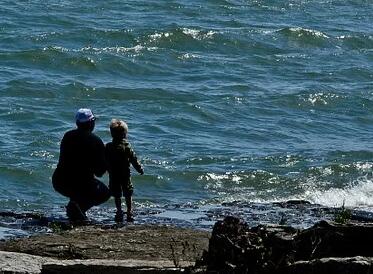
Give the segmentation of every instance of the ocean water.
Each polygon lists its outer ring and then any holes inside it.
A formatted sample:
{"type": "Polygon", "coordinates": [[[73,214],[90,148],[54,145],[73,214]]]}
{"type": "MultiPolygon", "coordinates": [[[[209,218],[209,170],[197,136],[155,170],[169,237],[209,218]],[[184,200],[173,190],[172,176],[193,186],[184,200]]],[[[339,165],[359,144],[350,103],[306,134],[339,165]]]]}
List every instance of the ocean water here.
{"type": "MultiPolygon", "coordinates": [[[[187,220],[200,215],[201,208],[218,208],[224,205],[245,204],[262,204],[295,199],[302,199],[325,206],[342,206],[373,212],[373,2],[362,0],[275,0],[138,1],[98,0],[86,1],[51,0],[15,1],[1,0],[0,8],[0,210],[17,212],[34,211],[63,216],[66,199],[54,191],[51,185],[51,176],[58,160],[60,141],[65,131],[74,128],[74,114],[79,107],[90,107],[99,118],[95,131],[105,142],[111,141],[108,126],[112,118],[125,119],[129,126],[129,139],[145,167],[144,177],[133,173],[135,208],[146,213],[156,208],[154,215],[173,217],[166,209],[178,209],[176,215],[187,220]]],[[[114,204],[111,200],[93,211],[112,219],[114,204]]]]}

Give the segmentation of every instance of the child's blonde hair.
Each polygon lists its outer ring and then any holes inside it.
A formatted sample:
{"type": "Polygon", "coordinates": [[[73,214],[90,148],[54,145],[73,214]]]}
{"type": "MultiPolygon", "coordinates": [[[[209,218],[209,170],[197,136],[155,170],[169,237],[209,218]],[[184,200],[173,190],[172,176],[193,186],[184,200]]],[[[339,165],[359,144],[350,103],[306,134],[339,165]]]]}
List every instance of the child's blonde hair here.
{"type": "Polygon", "coordinates": [[[126,136],[128,132],[128,126],[125,121],[117,119],[112,119],[110,123],[110,131],[113,138],[121,138],[126,137],[126,136]]]}

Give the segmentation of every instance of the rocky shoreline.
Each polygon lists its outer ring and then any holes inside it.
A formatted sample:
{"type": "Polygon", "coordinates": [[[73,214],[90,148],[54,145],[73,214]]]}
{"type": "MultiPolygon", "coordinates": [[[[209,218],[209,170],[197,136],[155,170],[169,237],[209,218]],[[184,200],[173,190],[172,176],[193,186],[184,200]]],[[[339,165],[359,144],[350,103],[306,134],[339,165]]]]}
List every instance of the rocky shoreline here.
{"type": "MultiPolygon", "coordinates": [[[[6,272],[10,273],[62,273],[62,271],[82,273],[92,273],[91,267],[97,269],[99,265],[105,266],[105,273],[119,273],[117,269],[122,269],[120,273],[132,273],[131,271],[142,269],[146,271],[155,270],[147,273],[153,273],[175,271],[194,265],[195,261],[202,255],[203,250],[207,249],[210,233],[205,231],[201,231],[164,226],[129,225],[123,226],[93,226],[87,225],[61,231],[57,233],[35,235],[25,238],[12,239],[0,242],[0,251],[23,253],[35,256],[28,263],[33,264],[36,260],[39,267],[39,272],[6,272]]],[[[102,266],[100,271],[95,273],[104,273],[102,266]]],[[[1,257],[10,255],[4,252],[1,257]]],[[[16,259],[14,265],[19,266],[16,259]]],[[[32,270],[38,267],[32,266],[32,270]]]]}
{"type": "MultiPolygon", "coordinates": [[[[150,225],[138,224],[110,225],[98,224],[78,226],[71,226],[65,223],[50,223],[42,218],[38,219],[38,223],[47,223],[53,229],[54,233],[40,233],[26,237],[13,238],[0,241],[0,273],[91,273],[219,273],[290,274],[336,273],[340,274],[355,273],[373,273],[373,224],[369,218],[359,218],[350,214],[337,222],[329,221],[321,221],[308,228],[298,228],[284,224],[251,226],[238,217],[228,216],[216,222],[211,231],[183,228],[166,225],[150,225]]],[[[38,217],[25,215],[25,217],[38,217]]]]}

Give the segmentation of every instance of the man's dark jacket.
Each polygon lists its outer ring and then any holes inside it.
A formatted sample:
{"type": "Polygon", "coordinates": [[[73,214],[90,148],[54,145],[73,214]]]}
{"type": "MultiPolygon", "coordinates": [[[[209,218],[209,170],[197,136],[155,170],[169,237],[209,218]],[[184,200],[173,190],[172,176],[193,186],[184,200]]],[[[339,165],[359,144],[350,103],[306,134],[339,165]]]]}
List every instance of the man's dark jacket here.
{"type": "Polygon", "coordinates": [[[66,133],[61,141],[59,161],[54,175],[53,176],[53,185],[63,185],[70,188],[80,188],[93,181],[95,175],[96,176],[100,177],[106,172],[105,151],[105,147],[101,139],[93,133],[79,129],[74,129],[66,133]]]}

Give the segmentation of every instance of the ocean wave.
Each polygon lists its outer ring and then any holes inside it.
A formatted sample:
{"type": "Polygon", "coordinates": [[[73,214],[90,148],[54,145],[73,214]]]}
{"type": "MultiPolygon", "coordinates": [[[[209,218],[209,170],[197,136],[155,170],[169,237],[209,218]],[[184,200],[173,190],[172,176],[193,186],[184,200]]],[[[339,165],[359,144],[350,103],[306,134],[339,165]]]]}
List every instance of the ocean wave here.
{"type": "Polygon", "coordinates": [[[288,154],[284,155],[271,155],[264,157],[264,160],[270,162],[270,165],[276,165],[279,167],[283,167],[288,168],[296,166],[296,165],[305,161],[307,161],[307,159],[303,156],[299,155],[295,155],[288,154]]]}
{"type": "Polygon", "coordinates": [[[193,38],[197,40],[212,39],[213,37],[217,32],[215,31],[203,31],[195,29],[183,28],[182,31],[185,35],[191,36],[193,38]]]}
{"type": "MultiPolygon", "coordinates": [[[[218,201],[227,201],[266,202],[281,201],[293,199],[306,199],[319,204],[323,199],[327,200],[328,194],[323,193],[343,192],[346,197],[356,189],[360,191],[348,204],[354,204],[358,205],[357,198],[360,195],[367,205],[373,205],[373,200],[369,196],[373,190],[372,185],[371,176],[373,173],[373,163],[370,161],[364,161],[344,162],[320,165],[317,159],[307,158],[303,156],[291,155],[279,156],[268,156],[261,160],[270,161],[270,163],[263,163],[267,170],[261,170],[259,169],[251,171],[245,170],[240,171],[218,172],[210,172],[199,174],[197,180],[207,191],[215,194],[218,201]],[[359,183],[364,185],[358,188],[359,183]]],[[[254,166],[258,165],[258,159],[247,159],[251,162],[249,165],[254,166]]],[[[223,165],[234,165],[234,161],[223,165]]],[[[237,165],[242,167],[244,163],[237,163],[237,165]]],[[[197,164],[198,160],[193,160],[193,163],[197,164]]],[[[339,194],[340,203],[343,200],[339,194]]],[[[334,199],[333,203],[337,203],[334,199]]]]}
{"type": "Polygon", "coordinates": [[[341,46],[351,49],[363,50],[365,49],[370,51],[373,47],[373,35],[364,34],[364,33],[358,34],[360,33],[355,33],[353,34],[341,35],[335,38],[342,43],[341,46]]]}
{"type": "Polygon", "coordinates": [[[215,31],[210,30],[210,31],[194,29],[190,28],[178,28],[164,32],[155,32],[154,34],[150,34],[149,37],[149,41],[151,42],[155,42],[159,41],[163,39],[170,39],[173,37],[181,36],[182,34],[186,36],[190,37],[196,40],[212,39],[217,32],[215,31]]]}
{"type": "Polygon", "coordinates": [[[299,43],[307,45],[322,46],[333,47],[336,52],[335,54],[338,54],[338,51],[343,52],[347,49],[349,50],[353,49],[354,50],[362,51],[363,52],[372,49],[373,45],[373,36],[365,33],[360,33],[344,31],[347,34],[337,35],[327,34],[323,32],[318,30],[310,29],[299,27],[287,27],[274,32],[266,30],[266,33],[270,35],[279,34],[287,39],[291,42],[299,43]]]}
{"type": "Polygon", "coordinates": [[[312,189],[307,191],[303,196],[303,198],[315,203],[333,207],[339,207],[344,205],[348,207],[369,208],[373,211],[373,181],[365,177],[361,177],[355,181],[355,183],[347,188],[332,188],[328,190],[312,189]]]}
{"type": "Polygon", "coordinates": [[[79,52],[94,53],[100,53],[98,54],[105,53],[133,53],[137,54],[146,51],[155,51],[159,48],[155,47],[146,47],[140,44],[130,47],[117,46],[113,47],[105,47],[99,48],[90,46],[88,47],[84,47],[75,51],[79,52]]]}
{"type": "Polygon", "coordinates": [[[141,44],[147,47],[156,48],[163,48],[161,49],[169,48],[181,50],[196,50],[203,49],[209,41],[214,41],[215,37],[218,33],[217,31],[191,28],[180,27],[173,28],[161,31],[156,31],[153,33],[146,36],[142,36],[137,39],[141,44]]]}
{"type": "Polygon", "coordinates": [[[305,103],[309,104],[312,106],[324,106],[328,105],[332,103],[336,103],[338,100],[347,98],[345,96],[332,92],[317,92],[315,93],[308,94],[302,95],[304,94],[300,95],[300,99],[305,103]]]}
{"type": "Polygon", "coordinates": [[[43,69],[47,68],[60,73],[64,71],[68,72],[77,70],[82,71],[90,71],[104,69],[108,62],[112,66],[121,66],[128,62],[128,58],[133,58],[147,52],[157,51],[158,47],[147,47],[139,44],[131,47],[116,46],[112,47],[99,47],[87,46],[80,48],[69,48],[61,46],[50,46],[42,48],[15,51],[2,53],[1,57],[4,61],[17,63],[21,64],[20,68],[25,67],[36,69],[43,69]],[[125,57],[124,61],[121,57],[125,57]]]}
{"type": "Polygon", "coordinates": [[[268,186],[277,185],[282,179],[277,174],[266,171],[260,170],[250,172],[240,171],[236,171],[221,173],[208,173],[198,176],[197,181],[204,183],[207,190],[224,190],[228,191],[234,190],[236,186],[243,187],[248,187],[251,189],[259,190],[265,188],[269,190],[268,186]]]}
{"type": "Polygon", "coordinates": [[[373,163],[369,162],[356,162],[354,163],[337,163],[323,166],[319,166],[311,167],[306,171],[305,175],[307,179],[306,180],[308,184],[314,184],[316,181],[321,187],[325,187],[322,185],[325,183],[329,185],[339,185],[340,187],[345,186],[352,180],[357,177],[361,176],[365,176],[373,172],[373,163]]]}
{"type": "Polygon", "coordinates": [[[184,53],[186,54],[182,54],[181,56],[177,57],[182,60],[195,59],[200,58],[201,56],[197,54],[188,53],[184,53]]]}
{"type": "Polygon", "coordinates": [[[291,41],[299,43],[317,46],[321,46],[326,44],[325,43],[330,39],[330,36],[320,31],[316,30],[299,27],[288,27],[277,31],[277,34],[278,33],[282,35],[291,41]]]}
{"type": "Polygon", "coordinates": [[[106,29],[88,28],[86,29],[79,29],[79,31],[61,32],[51,31],[53,32],[45,32],[32,36],[31,39],[39,43],[42,42],[48,44],[48,46],[44,47],[44,50],[53,50],[64,52],[100,54],[109,53],[138,53],[147,50],[151,51],[157,49],[154,47],[148,47],[141,43],[141,33],[139,39],[132,29],[106,29]],[[66,41],[63,45],[70,45],[70,47],[58,45],[61,40],[66,41]],[[86,46],[79,47],[78,44],[83,44],[86,46]],[[69,43],[69,41],[74,42],[79,41],[79,43],[69,43]],[[95,38],[93,43],[91,37],[95,38]]]}
{"type": "Polygon", "coordinates": [[[93,44],[86,42],[87,46],[81,47],[70,48],[54,45],[52,44],[60,40],[73,39],[73,37],[78,36],[78,34],[74,32],[68,33],[51,32],[38,34],[32,37],[33,40],[37,42],[50,42],[52,45],[44,48],[45,51],[51,50],[55,50],[60,52],[91,53],[99,54],[104,53],[138,53],[146,51],[155,51],[161,48],[179,47],[189,43],[192,46],[201,46],[196,42],[202,42],[206,40],[213,40],[215,36],[218,32],[213,30],[207,30],[183,27],[176,27],[161,31],[156,31],[150,34],[146,33],[134,33],[132,29],[126,30],[104,29],[100,30],[94,29],[88,29],[79,32],[79,41],[84,41],[86,36],[92,37],[96,37],[98,41],[93,44]],[[107,46],[102,45],[107,43],[107,46]]]}
{"type": "Polygon", "coordinates": [[[20,63],[20,68],[25,67],[33,68],[34,69],[38,68],[43,69],[47,68],[56,70],[67,69],[83,69],[88,70],[96,68],[96,62],[91,56],[79,54],[75,54],[77,51],[69,49],[64,47],[56,46],[50,46],[48,47],[33,49],[16,51],[4,53],[2,54],[5,60],[9,62],[20,63]]]}

